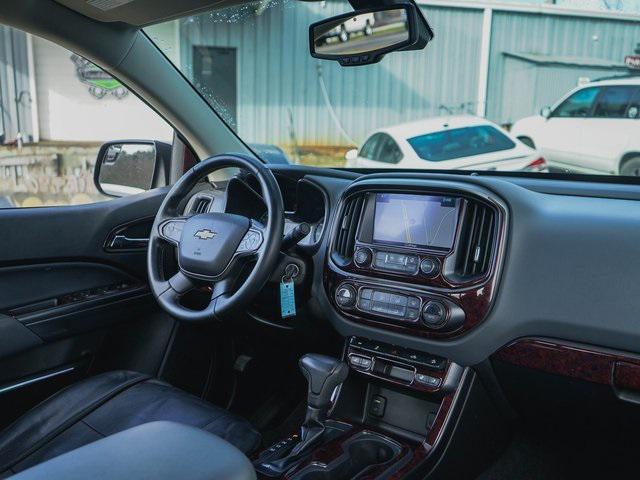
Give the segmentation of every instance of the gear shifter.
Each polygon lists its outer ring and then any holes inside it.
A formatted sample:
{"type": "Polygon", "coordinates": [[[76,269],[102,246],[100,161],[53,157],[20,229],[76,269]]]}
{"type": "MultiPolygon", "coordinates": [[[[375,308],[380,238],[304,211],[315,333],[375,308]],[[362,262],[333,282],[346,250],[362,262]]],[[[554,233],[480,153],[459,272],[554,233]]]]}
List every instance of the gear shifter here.
{"type": "Polygon", "coordinates": [[[331,397],[335,389],[345,381],[347,377],[349,369],[346,363],[334,358],[318,354],[306,354],[300,359],[299,364],[301,370],[308,382],[307,415],[307,419],[312,418],[323,421],[331,405],[331,397]]]}
{"type": "Polygon", "coordinates": [[[300,359],[299,366],[308,383],[307,411],[305,420],[301,428],[301,440],[292,451],[292,454],[306,450],[321,437],[325,429],[324,423],[331,406],[331,398],[335,389],[345,381],[349,370],[347,364],[334,358],[318,354],[307,354],[300,359]]]}
{"type": "Polygon", "coordinates": [[[311,451],[321,440],[326,429],[325,424],[331,404],[331,400],[334,390],[346,380],[349,369],[346,363],[328,356],[317,354],[306,354],[299,361],[300,368],[308,383],[307,411],[305,420],[301,427],[300,440],[284,457],[277,459],[272,459],[260,466],[271,472],[282,472],[289,468],[294,462],[311,451]]]}

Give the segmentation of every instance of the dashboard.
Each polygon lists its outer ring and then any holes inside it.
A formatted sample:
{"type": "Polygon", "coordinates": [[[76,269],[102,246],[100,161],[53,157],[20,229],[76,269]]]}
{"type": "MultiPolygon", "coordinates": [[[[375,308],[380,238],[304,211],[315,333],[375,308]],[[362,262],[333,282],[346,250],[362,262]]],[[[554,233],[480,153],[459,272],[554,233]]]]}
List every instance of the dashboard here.
{"type": "MultiPolygon", "coordinates": [[[[306,265],[306,287],[301,287],[297,320],[272,322],[279,328],[305,328],[306,322],[328,324],[343,337],[361,337],[439,356],[464,366],[481,363],[504,347],[522,338],[549,338],[629,352],[638,352],[640,329],[637,322],[640,296],[635,261],[640,243],[640,185],[497,175],[386,172],[362,175],[344,171],[297,166],[271,166],[285,198],[287,230],[304,221],[312,225],[312,233],[302,240],[292,255],[306,265]]],[[[260,197],[250,178],[214,185],[194,193],[185,208],[194,212],[203,196],[212,200],[208,207],[260,216],[260,197]]]]}

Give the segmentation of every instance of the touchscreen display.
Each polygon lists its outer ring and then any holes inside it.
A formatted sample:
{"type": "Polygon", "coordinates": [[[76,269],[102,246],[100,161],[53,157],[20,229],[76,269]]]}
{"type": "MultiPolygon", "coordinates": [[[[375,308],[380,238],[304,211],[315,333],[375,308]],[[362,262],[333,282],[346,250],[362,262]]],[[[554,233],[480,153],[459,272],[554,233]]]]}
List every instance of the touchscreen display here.
{"type": "Polygon", "coordinates": [[[453,245],[458,217],[460,199],[451,197],[387,193],[377,193],[376,197],[373,242],[381,243],[445,249],[450,249],[453,245]]]}

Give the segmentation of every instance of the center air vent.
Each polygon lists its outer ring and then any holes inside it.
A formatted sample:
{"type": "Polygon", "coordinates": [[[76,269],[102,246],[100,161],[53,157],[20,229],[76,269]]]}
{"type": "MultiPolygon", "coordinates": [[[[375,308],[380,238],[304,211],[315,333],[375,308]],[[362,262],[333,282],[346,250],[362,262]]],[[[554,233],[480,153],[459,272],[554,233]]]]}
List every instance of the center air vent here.
{"type": "Polygon", "coordinates": [[[495,242],[495,213],[493,209],[481,203],[474,201],[469,201],[466,206],[456,256],[454,272],[457,280],[466,281],[483,276],[489,271],[495,242]]]}
{"type": "Polygon", "coordinates": [[[351,260],[354,250],[356,232],[364,204],[365,198],[363,195],[351,198],[347,200],[342,211],[342,217],[337,230],[334,243],[333,251],[339,258],[343,262],[347,262],[351,260]]]}
{"type": "Polygon", "coordinates": [[[197,197],[194,202],[191,209],[191,213],[195,215],[196,214],[200,214],[209,212],[209,207],[211,204],[212,199],[206,195],[202,197],[197,197]]]}

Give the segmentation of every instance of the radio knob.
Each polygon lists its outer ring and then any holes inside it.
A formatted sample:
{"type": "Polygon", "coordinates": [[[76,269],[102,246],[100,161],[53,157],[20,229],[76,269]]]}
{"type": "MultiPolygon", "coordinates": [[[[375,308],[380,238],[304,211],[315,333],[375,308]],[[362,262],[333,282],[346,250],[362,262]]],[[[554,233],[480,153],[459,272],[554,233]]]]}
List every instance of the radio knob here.
{"type": "Polygon", "coordinates": [[[439,272],[439,268],[438,263],[435,259],[426,257],[422,260],[420,264],[420,269],[422,274],[428,277],[435,277],[439,272]]]}
{"type": "Polygon", "coordinates": [[[447,307],[443,303],[436,301],[431,300],[427,302],[423,307],[422,312],[422,319],[424,324],[429,327],[436,328],[440,327],[446,322],[447,318],[447,307]]]}
{"type": "Polygon", "coordinates": [[[348,284],[344,284],[339,286],[336,292],[335,297],[336,303],[342,308],[351,308],[355,306],[357,300],[357,296],[356,289],[352,285],[348,284]]]}
{"type": "Polygon", "coordinates": [[[365,248],[360,248],[356,250],[353,259],[355,264],[359,267],[366,267],[370,264],[372,259],[372,255],[370,250],[365,248]]]}

